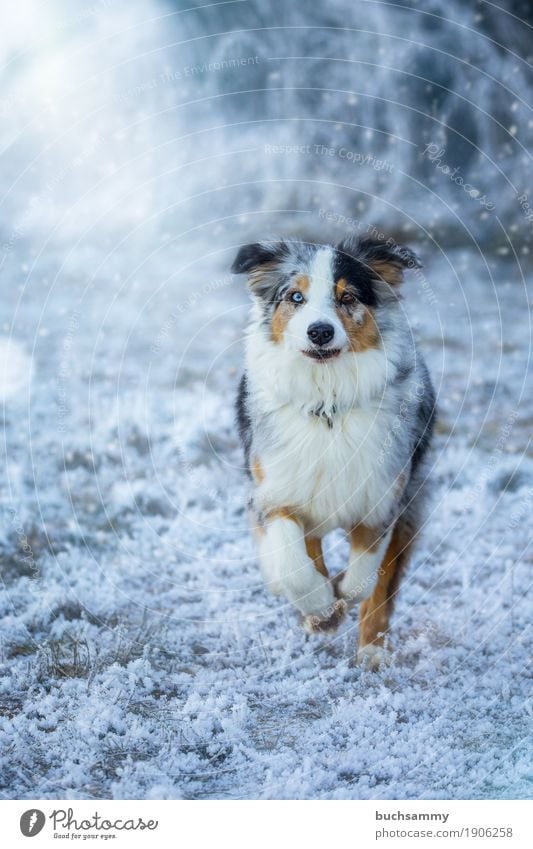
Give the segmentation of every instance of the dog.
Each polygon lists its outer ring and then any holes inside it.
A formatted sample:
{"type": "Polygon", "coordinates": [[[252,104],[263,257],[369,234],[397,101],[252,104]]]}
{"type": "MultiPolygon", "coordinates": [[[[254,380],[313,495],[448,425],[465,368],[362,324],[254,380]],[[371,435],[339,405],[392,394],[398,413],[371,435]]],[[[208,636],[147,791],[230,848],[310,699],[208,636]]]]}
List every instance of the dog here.
{"type": "Polygon", "coordinates": [[[245,370],[240,383],[236,406],[238,427],[252,488],[250,507],[262,576],[273,593],[286,597],[299,611],[308,632],[334,631],[352,605],[360,602],[357,660],[374,669],[390,660],[388,637],[390,614],[409,552],[420,531],[428,467],[427,459],[435,418],[435,395],[428,369],[412,338],[400,293],[405,269],[422,267],[414,251],[393,241],[350,237],[335,246],[284,239],[247,244],[240,248],[231,269],[234,274],[246,274],[253,302],[246,340],[245,370]],[[335,578],[329,577],[322,551],[322,537],[339,527],[349,536],[350,551],[347,569],[335,578]]]}

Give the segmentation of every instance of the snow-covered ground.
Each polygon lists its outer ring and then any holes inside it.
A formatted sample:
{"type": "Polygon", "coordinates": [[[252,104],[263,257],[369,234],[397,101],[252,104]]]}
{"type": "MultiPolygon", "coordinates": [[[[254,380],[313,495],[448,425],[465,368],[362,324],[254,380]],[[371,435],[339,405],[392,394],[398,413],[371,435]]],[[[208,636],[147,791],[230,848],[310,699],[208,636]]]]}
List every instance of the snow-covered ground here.
{"type": "MultiPolygon", "coordinates": [[[[169,129],[163,112],[149,116],[150,133],[120,133],[132,99],[139,109],[140,90],[115,96],[116,124],[68,159],[55,101],[33,116],[34,103],[5,100],[21,121],[3,141],[2,255],[0,316],[1,502],[0,768],[3,798],[526,798],[532,792],[531,729],[531,526],[533,462],[529,440],[533,418],[532,382],[526,383],[531,345],[530,303],[533,271],[529,254],[477,249],[474,241],[454,249],[418,239],[425,269],[405,283],[406,307],[430,366],[439,395],[440,417],[433,457],[433,493],[422,541],[404,579],[393,623],[394,665],[375,674],[351,665],[357,634],[355,615],[332,637],[305,635],[293,611],[263,588],[246,524],[246,487],[231,409],[241,363],[247,300],[242,284],[226,272],[243,228],[253,232],[253,215],[240,222],[232,194],[225,224],[214,224],[203,207],[187,214],[164,205],[202,187],[202,165],[191,167],[180,184],[179,170],[192,149],[176,146],[175,170],[164,176],[174,153],[156,151],[157,132],[169,129]]],[[[11,81],[35,94],[40,66],[18,58],[11,81]]],[[[122,74],[116,42],[71,71],[96,74],[100,54],[122,74]]],[[[347,551],[335,533],[329,541],[328,563],[340,569],[347,551]]],[[[479,210],[463,197],[459,203],[465,228],[479,210]]],[[[64,95],[73,111],[81,83],[78,78],[64,95]]],[[[210,161],[206,174],[240,178],[210,161]]],[[[295,229],[286,211],[277,218],[279,232],[295,229]]],[[[132,37],[128,44],[144,62],[152,61],[132,37]]],[[[80,28],[73,14],[58,34],[80,28]]],[[[54,68],[47,67],[46,93],[53,90],[54,68]]],[[[149,103],[158,96],[148,85],[141,95],[149,103]]],[[[225,205],[214,200],[213,219],[225,205]]]]}

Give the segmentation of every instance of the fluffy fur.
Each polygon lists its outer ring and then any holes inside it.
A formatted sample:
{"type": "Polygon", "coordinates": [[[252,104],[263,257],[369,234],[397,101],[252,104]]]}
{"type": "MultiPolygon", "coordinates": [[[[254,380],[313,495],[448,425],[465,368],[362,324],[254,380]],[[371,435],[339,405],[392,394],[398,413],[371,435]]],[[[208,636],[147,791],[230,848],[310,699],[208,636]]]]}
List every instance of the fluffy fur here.
{"type": "Polygon", "coordinates": [[[246,369],[241,381],[237,404],[238,424],[252,485],[252,523],[256,534],[263,577],[273,591],[286,597],[300,610],[307,630],[326,630],[336,627],[351,603],[361,602],[359,656],[374,666],[383,659],[384,643],[400,571],[419,528],[425,473],[423,464],[433,427],[435,399],[429,375],[409,329],[399,291],[405,268],[420,266],[414,253],[403,246],[366,239],[355,242],[348,240],[335,247],[292,241],[262,242],[241,247],[231,269],[247,275],[253,303],[246,345],[246,369]],[[344,574],[331,580],[323,561],[320,539],[334,528],[342,528],[349,534],[351,550],[348,566],[344,574]]]}

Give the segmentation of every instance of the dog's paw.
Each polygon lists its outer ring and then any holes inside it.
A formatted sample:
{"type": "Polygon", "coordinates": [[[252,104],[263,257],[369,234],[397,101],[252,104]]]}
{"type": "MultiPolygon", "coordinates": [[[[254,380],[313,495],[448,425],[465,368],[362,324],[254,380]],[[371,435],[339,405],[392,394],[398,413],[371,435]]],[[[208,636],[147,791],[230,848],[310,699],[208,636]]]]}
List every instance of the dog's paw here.
{"type": "Polygon", "coordinates": [[[336,599],[344,601],[348,610],[357,600],[344,595],[341,585],[346,576],[346,572],[347,571],[343,570],[332,578],[331,582],[333,589],[334,594],[336,599]]]}
{"type": "Polygon", "coordinates": [[[302,623],[304,630],[311,634],[334,632],[345,617],[348,607],[344,600],[336,600],[323,615],[315,614],[310,614],[303,617],[302,623]]]}
{"type": "Polygon", "coordinates": [[[345,576],[346,572],[345,569],[334,576],[331,580],[331,582],[335,596],[338,598],[340,597],[339,589],[339,585],[345,576]]]}
{"type": "Polygon", "coordinates": [[[359,648],[356,657],[356,664],[370,670],[375,671],[379,669],[390,665],[392,661],[392,653],[385,647],[373,644],[368,644],[359,648]]]}
{"type": "Polygon", "coordinates": [[[323,616],[325,612],[330,610],[335,601],[333,590],[330,581],[316,571],[313,564],[309,561],[310,567],[306,575],[302,570],[290,575],[284,584],[284,594],[298,609],[303,616],[314,615],[323,616]]]}
{"type": "Polygon", "coordinates": [[[368,578],[361,580],[348,572],[341,572],[334,580],[334,589],[336,597],[344,600],[350,605],[356,604],[369,598],[372,594],[375,583],[375,579],[369,580],[368,578]]]}

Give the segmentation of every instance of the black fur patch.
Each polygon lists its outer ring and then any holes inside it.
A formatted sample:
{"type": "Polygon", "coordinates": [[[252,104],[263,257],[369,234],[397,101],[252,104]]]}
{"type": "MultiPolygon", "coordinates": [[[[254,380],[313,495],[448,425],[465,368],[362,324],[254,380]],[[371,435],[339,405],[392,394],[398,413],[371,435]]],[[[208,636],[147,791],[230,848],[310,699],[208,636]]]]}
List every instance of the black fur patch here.
{"type": "Polygon", "coordinates": [[[334,275],[335,281],[341,277],[345,278],[349,284],[354,287],[361,302],[371,307],[377,305],[379,298],[374,284],[377,278],[372,268],[372,263],[382,263],[394,266],[400,271],[406,268],[420,268],[421,264],[415,253],[409,248],[395,243],[391,244],[370,238],[356,240],[346,239],[337,244],[334,265],[334,275]]]}
{"type": "Polygon", "coordinates": [[[250,466],[250,454],[252,442],[252,424],[248,406],[248,390],[246,373],[244,373],[241,378],[239,385],[235,406],[238,429],[240,438],[243,446],[247,473],[251,477],[250,466]]]}
{"type": "Polygon", "coordinates": [[[420,260],[412,249],[396,243],[388,244],[385,242],[370,238],[360,239],[357,245],[357,253],[365,262],[370,263],[373,261],[380,262],[387,262],[403,268],[421,268],[420,260]]]}
{"type": "Polygon", "coordinates": [[[232,273],[236,274],[247,273],[256,268],[273,261],[281,259],[289,254],[290,249],[288,244],[281,239],[280,241],[271,243],[252,243],[242,246],[239,250],[235,258],[231,267],[232,273]]]}
{"type": "Polygon", "coordinates": [[[437,410],[436,409],[436,396],[426,364],[421,361],[420,366],[422,373],[424,391],[423,395],[419,398],[419,402],[416,415],[416,425],[415,432],[417,435],[412,454],[412,461],[411,474],[413,474],[423,459],[429,447],[433,433],[437,410]]]}
{"type": "Polygon", "coordinates": [[[350,287],[353,287],[359,301],[367,306],[372,307],[376,305],[378,300],[374,285],[374,276],[368,267],[345,249],[345,243],[341,243],[335,250],[333,265],[333,278],[336,283],[340,278],[344,278],[350,287]]]}

